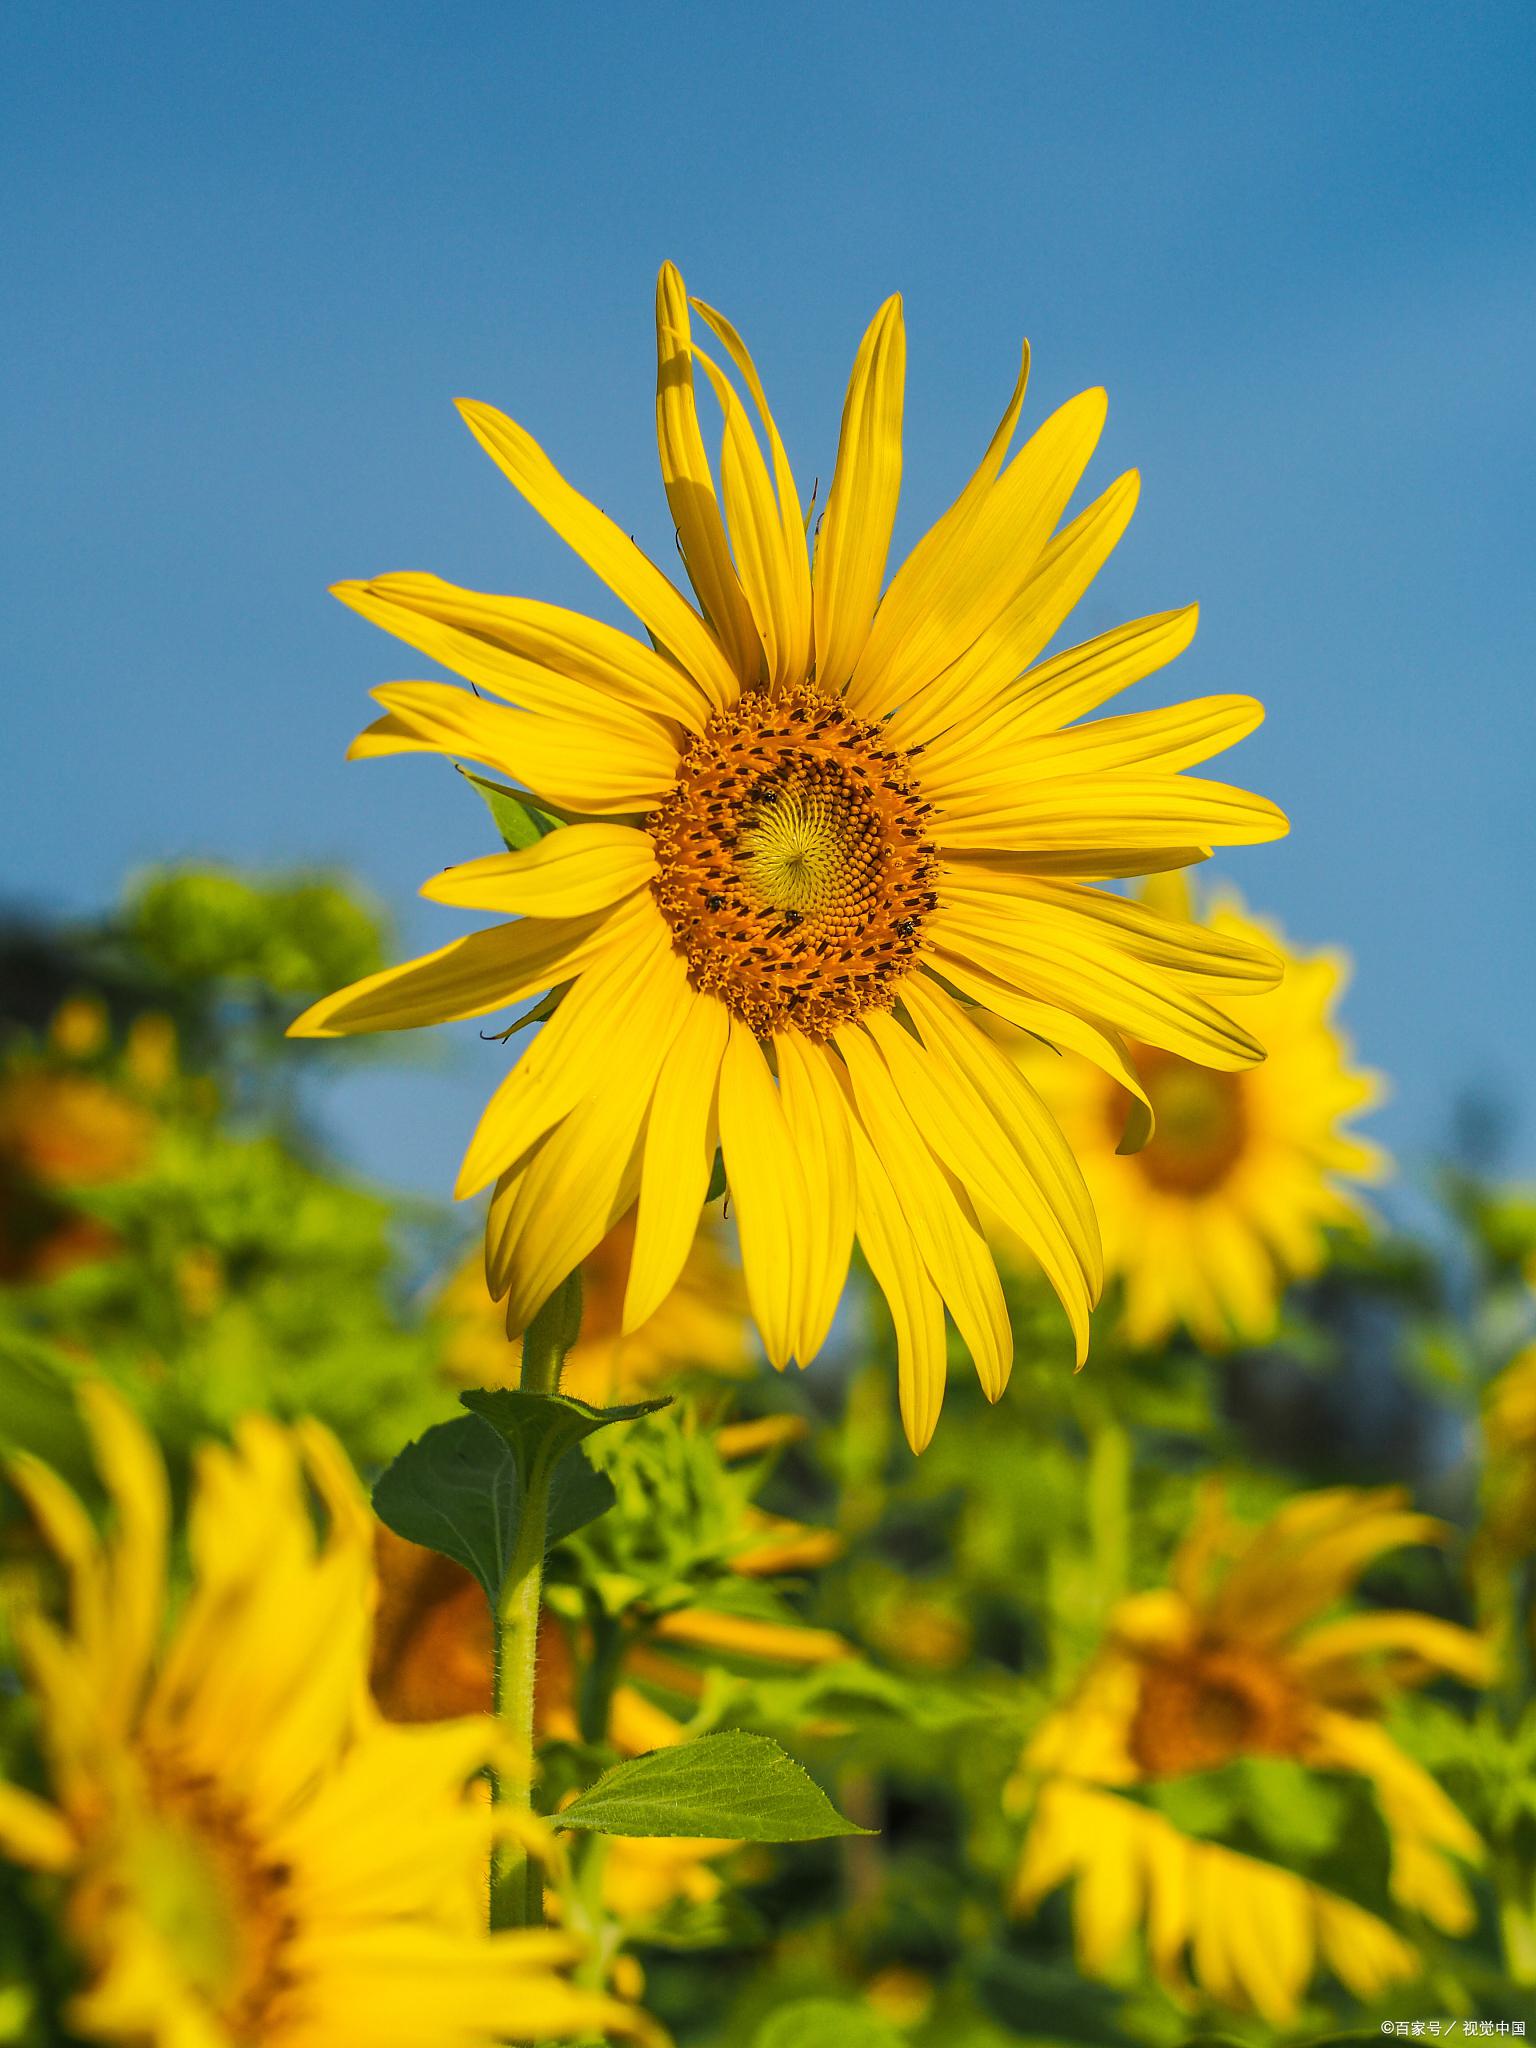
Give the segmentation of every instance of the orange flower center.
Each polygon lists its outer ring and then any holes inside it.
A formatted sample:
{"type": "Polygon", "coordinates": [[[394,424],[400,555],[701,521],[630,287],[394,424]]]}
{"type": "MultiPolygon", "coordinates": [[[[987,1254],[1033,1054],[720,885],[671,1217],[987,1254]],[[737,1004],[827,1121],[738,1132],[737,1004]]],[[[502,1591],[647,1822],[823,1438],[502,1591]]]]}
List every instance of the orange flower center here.
{"type": "Polygon", "coordinates": [[[1162,1049],[1137,1047],[1134,1059],[1153,1108],[1157,1127],[1152,1141],[1134,1158],[1142,1173],[1159,1189],[1190,1196],[1204,1194],[1221,1183],[1242,1155],[1248,1130],[1241,1075],[1202,1068],[1162,1049]]]}
{"type": "Polygon", "coordinates": [[[905,753],[882,745],[878,728],[850,716],[812,685],[748,692],[733,710],[716,714],[683,751],[675,789],[648,820],[660,870],[652,887],[696,988],[715,995],[760,1037],[785,1028],[823,1039],[870,1008],[891,1008],[896,984],[911,966],[924,916],[934,908],[935,853],[926,836],[927,807],[913,782],[905,753]]]}
{"type": "Polygon", "coordinates": [[[263,1853],[239,1814],[206,1777],[191,1777],[150,1762],[149,1779],[152,1812],[128,1843],[129,1878],[137,1903],[175,1959],[189,1985],[235,2041],[255,2043],[264,2039],[276,2003],[292,1980],[284,1960],[295,1930],[287,1895],[290,1873],[285,1865],[263,1853]]]}
{"type": "Polygon", "coordinates": [[[1270,1663],[1247,1652],[1219,1647],[1197,1647],[1186,1655],[1150,1662],[1144,1671],[1138,1704],[1130,1732],[1130,1747],[1137,1764],[1151,1777],[1168,1777],[1218,1768],[1241,1756],[1294,1754],[1301,1738],[1300,1703],[1284,1674],[1270,1663]]]}

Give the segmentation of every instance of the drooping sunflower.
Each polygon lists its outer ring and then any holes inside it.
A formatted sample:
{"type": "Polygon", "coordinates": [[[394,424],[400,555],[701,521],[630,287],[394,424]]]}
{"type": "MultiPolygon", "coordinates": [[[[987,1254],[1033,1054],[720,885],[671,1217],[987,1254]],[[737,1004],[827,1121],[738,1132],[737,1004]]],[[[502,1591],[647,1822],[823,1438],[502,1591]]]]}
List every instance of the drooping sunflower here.
{"type": "MultiPolygon", "coordinates": [[[[1379,1179],[1387,1167],[1384,1153],[1343,1126],[1380,1099],[1380,1077],[1359,1068],[1333,1014],[1347,984],[1349,963],[1338,951],[1296,954],[1276,929],[1251,917],[1230,891],[1211,905],[1208,927],[1232,940],[1270,947],[1286,964],[1279,987],[1244,998],[1237,1013],[1267,1053],[1263,1064],[1217,1071],[1165,1049],[1135,1044],[1131,1055],[1156,1117],[1155,1134],[1131,1156],[1123,1156],[1122,1135],[1133,1101],[1113,1078],[1079,1058],[1057,1057],[1012,1033],[1024,1068],[1058,1119],[1085,1173],[1102,1231],[1106,1274],[1123,1281],[1125,1335],[1136,1346],[1156,1346],[1182,1325],[1212,1351],[1272,1336],[1285,1286],[1318,1271],[1325,1259],[1327,1226],[1359,1228],[1365,1218],[1346,1183],[1379,1179]]],[[[1143,898],[1172,919],[1191,916],[1191,894],[1183,876],[1161,875],[1144,885],[1143,898]]]]}
{"type": "Polygon", "coordinates": [[[485,1932],[486,1873],[497,1821],[471,1781],[495,1755],[495,1724],[483,1716],[413,1730],[388,1726],[368,1702],[366,1683],[373,1589],[369,1514],[339,1448],[321,1429],[248,1420],[233,1446],[201,1450],[189,1530],[194,1582],[166,1638],[168,1512],[166,1478],[152,1442],[119,1399],[96,1386],[82,1397],[117,1525],[103,1540],[75,1496],[46,1465],[18,1457],[9,1470],[68,1577],[68,1622],[23,1615],[17,1634],[36,1696],[52,1799],[0,1783],[0,1853],[60,1880],[63,1924],[81,1959],[85,1982],[68,2015],[76,2034],[144,2048],[466,2048],[635,2027],[636,2014],[563,1978],[573,1944],[538,1932],[485,1932]],[[327,1529],[318,1537],[308,1501],[311,1485],[326,1509],[327,1529]]]}
{"type": "Polygon", "coordinates": [[[664,486],[697,606],[559,472],[525,430],[483,403],[460,409],[501,470],[641,622],[648,642],[569,611],[404,573],[337,587],[344,602],[500,702],[431,680],[389,684],[355,755],[426,751],[469,758],[506,776],[563,825],[523,850],[461,864],[425,885],[433,900],[514,917],[346,989],[309,1009],[292,1029],[323,1037],[481,1016],[553,990],[559,1005],[497,1088],[466,1153],[458,1193],[496,1184],[487,1233],[488,1276],[515,1335],[593,1244],[639,1203],[624,1322],[641,1324],[670,1289],[692,1237],[720,1147],[741,1237],[750,1306],[774,1364],[810,1360],[826,1337],[857,1236],[894,1313],[905,1429],[917,1449],[931,1437],[943,1392],[947,1308],[993,1399],[1006,1383],[1013,1346],[988,1235],[1001,1223],[1026,1244],[1064,1300],[1081,1358],[1102,1270],[1096,1226],[1077,1163],[1035,1093],[976,1023],[978,1008],[1088,1054],[1136,1089],[1124,1037],[1230,1071],[1260,1058],[1259,1043],[1211,1000],[1273,983],[1277,963],[1245,940],[1169,920],[1090,883],[1184,865],[1212,846],[1276,838],[1286,821],[1268,801],[1183,772],[1254,729],[1262,707],[1238,695],[1073,724],[1183,651],[1196,629],[1193,605],[1139,620],[1039,660],[1125,528],[1138,492],[1133,472],[1060,527],[1105,420],[1102,391],[1070,400],[1010,458],[1028,364],[970,483],[885,583],[900,480],[905,348],[900,300],[887,300],[863,337],[847,393],[832,484],[808,549],[808,516],[746,344],[665,265],[657,285],[658,433],[664,486]],[[718,498],[694,404],[696,372],[712,387],[725,421],[718,498]],[[756,409],[769,455],[731,378],[693,339],[690,306],[715,335],[756,409]]]}
{"type": "Polygon", "coordinates": [[[1181,1988],[1184,1950],[1210,1996],[1281,2022],[1292,2017],[1319,1960],[1365,1998],[1417,1967],[1412,1951],[1376,1917],[1260,1860],[1184,1835],[1170,1820],[1123,1795],[1246,1759],[1285,1758],[1312,1771],[1357,1774],[1369,1782],[1390,1840],[1392,1897],[1452,1935],[1466,1934],[1476,1916],[1457,1864],[1481,1859],[1480,1839],[1434,1779],[1396,1744],[1379,1718],[1396,1693],[1444,1674],[1478,1686],[1494,1675],[1485,1639],[1439,1618],[1412,1611],[1339,1610],[1362,1572],[1379,1555],[1404,1545],[1444,1540],[1445,1526],[1410,1509],[1400,1491],[1336,1488],[1294,1497],[1257,1530],[1238,1527],[1213,1489],[1175,1558],[1168,1587],[1123,1600],[1074,1696],[1046,1720],[1030,1745],[1012,1795],[1033,1810],[1015,1892],[1024,1911],[1060,1883],[1076,1877],[1076,1936],[1084,1968],[1103,1973],[1141,1924],[1155,1969],[1173,1989],[1181,1988]]]}

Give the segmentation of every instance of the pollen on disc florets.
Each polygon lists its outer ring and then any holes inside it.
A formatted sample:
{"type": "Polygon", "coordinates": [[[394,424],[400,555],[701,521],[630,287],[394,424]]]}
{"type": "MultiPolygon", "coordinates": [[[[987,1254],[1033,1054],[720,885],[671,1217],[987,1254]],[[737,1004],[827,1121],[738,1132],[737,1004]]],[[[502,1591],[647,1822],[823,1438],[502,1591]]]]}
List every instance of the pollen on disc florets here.
{"type": "Polygon", "coordinates": [[[760,1037],[788,1028],[821,1039],[870,1008],[888,1008],[918,949],[922,920],[934,907],[935,853],[927,837],[928,807],[915,786],[906,753],[882,744],[880,728],[855,718],[811,684],[747,692],[737,706],[715,715],[684,749],[674,790],[647,820],[659,864],[653,892],[698,989],[715,995],[760,1037]]]}

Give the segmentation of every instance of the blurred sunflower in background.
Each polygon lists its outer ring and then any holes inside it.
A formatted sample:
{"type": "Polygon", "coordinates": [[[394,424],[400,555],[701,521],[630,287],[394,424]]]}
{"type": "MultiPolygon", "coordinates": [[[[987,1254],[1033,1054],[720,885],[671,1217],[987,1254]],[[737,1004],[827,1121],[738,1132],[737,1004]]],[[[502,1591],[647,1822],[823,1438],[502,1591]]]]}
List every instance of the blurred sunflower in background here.
{"type": "MultiPolygon", "coordinates": [[[[622,1220],[582,1263],[583,1313],[579,1337],[564,1359],[561,1390],[597,1406],[646,1398],[690,1370],[730,1380],[747,1374],[751,1366],[740,1273],[727,1255],[719,1232],[707,1218],[689,1249],[673,1288],[642,1326],[625,1331],[622,1309],[634,1244],[634,1215],[622,1220]]],[[[443,1370],[454,1384],[484,1388],[518,1384],[522,1343],[507,1338],[504,1318],[487,1289],[483,1259],[476,1253],[455,1271],[436,1302],[437,1318],[444,1327],[443,1370]]]]}
{"type": "Polygon", "coordinates": [[[156,1100],[175,1076],[175,1035],[168,1019],[148,1014],[136,1019],[119,1054],[113,1051],[108,1013],[100,1002],[76,997],[57,1009],[41,1047],[15,1049],[0,1070],[0,1282],[45,1282],[115,1250],[114,1233],[87,1205],[92,1192],[129,1180],[144,1170],[152,1155],[158,1127],[156,1100]]]}
{"type": "Polygon", "coordinates": [[[676,1283],[722,1151],[754,1317],[774,1365],[809,1361],[827,1337],[857,1236],[894,1315],[903,1419],[915,1450],[930,1440],[945,1386],[947,1309],[993,1400],[1007,1381],[1014,1345],[990,1243],[1002,1227],[1025,1244],[1065,1303],[1081,1360],[1102,1272],[1096,1224],[1076,1161],[1032,1089],[976,1022],[983,1010],[1096,1061],[1140,1095],[1125,1040],[1229,1073],[1261,1058],[1259,1041],[1216,1004],[1275,982],[1277,961],[1247,937],[1169,918],[1088,883],[1180,867],[1212,846],[1274,839],[1287,824],[1265,799],[1182,773],[1254,730],[1262,707],[1236,695],[1072,724],[1182,653],[1196,629],[1194,606],[1139,620],[1038,660],[1124,531],[1139,487],[1126,474],[1058,532],[1106,416],[1103,393],[1089,391],[1060,409],[1009,459],[1028,363],[970,484],[885,584],[900,481],[905,345],[900,300],[881,306],[855,358],[831,486],[814,535],[746,344],[665,265],[657,287],[658,433],[664,484],[697,609],[608,517],[568,485],[526,431],[485,404],[460,408],[492,460],[641,621],[647,643],[569,611],[404,573],[337,587],[344,602],[501,702],[436,682],[391,683],[355,755],[425,751],[469,758],[511,778],[551,829],[518,850],[451,868],[425,887],[435,901],[515,917],[325,998],[291,1028],[319,1038],[477,1017],[556,990],[538,1034],[496,1090],[464,1158],[459,1195],[496,1183],[487,1234],[487,1274],[514,1336],[619,1218],[638,1206],[622,1326],[640,1328],[676,1283]],[[695,410],[695,372],[707,377],[724,415],[721,509],[695,410]],[[769,454],[728,374],[693,341],[690,307],[714,333],[756,409],[769,454]]]}
{"type": "Polygon", "coordinates": [[[188,1533],[193,1580],[167,1634],[169,1517],[166,1477],[153,1441],[115,1394],[88,1384],[80,1397],[115,1514],[112,1534],[99,1538],[81,1502],[45,1464],[20,1456],[8,1469],[66,1577],[68,1614],[61,1624],[38,1609],[20,1617],[16,1634],[35,1700],[46,1793],[0,1783],[0,1851],[58,1885],[62,1924],[85,1974],[68,2016],[75,2031],[93,2040],[174,2048],[449,2047],[641,2029],[637,2014],[561,1975],[577,1951],[563,1936],[483,1931],[486,1875],[496,1822],[472,1781],[495,1756],[496,1728],[484,1717],[407,1730],[389,1726],[370,1705],[365,1685],[374,1594],[369,1514],[341,1451],[320,1428],[249,1419],[232,1445],[200,1450],[188,1533]],[[326,1512],[317,1534],[310,1489],[326,1512]]]}
{"type": "Polygon", "coordinates": [[[1213,1485],[1171,1566],[1169,1586],[1122,1600],[1073,1698],[1046,1719],[1031,1742],[1011,1796],[1033,1810],[1015,1885],[1015,1905],[1028,1912],[1055,1886],[1075,1877],[1075,1927],[1081,1967],[1101,1974],[1113,1969],[1136,1929],[1144,1926],[1150,1963],[1170,1989],[1183,1991],[1183,1952],[1208,1997],[1283,2023],[1293,2018],[1318,1962],[1364,1999],[1420,1967],[1412,1949],[1379,1919],[1286,1871],[1182,1832],[1171,1819],[1126,1795],[1248,1760],[1286,1760],[1310,1772],[1356,1774],[1370,1785],[1390,1842],[1390,1891],[1397,1904],[1453,1936],[1469,1933],[1476,1916],[1459,1866],[1481,1860],[1480,1839],[1434,1779],[1391,1738],[1379,1717],[1397,1694],[1443,1675],[1479,1687],[1495,1676],[1487,1641],[1465,1628],[1418,1611],[1338,1610],[1366,1568],[1388,1550],[1445,1540],[1445,1525],[1411,1510],[1400,1490],[1327,1489],[1295,1497],[1256,1530],[1235,1524],[1213,1485]]]}
{"type": "MultiPolygon", "coordinates": [[[[1380,1078],[1359,1068],[1333,1013],[1348,983],[1348,961],[1337,951],[1296,954],[1276,929],[1251,917],[1228,891],[1213,901],[1205,922],[1233,942],[1268,948],[1285,962],[1279,986],[1244,998],[1238,1014],[1267,1055],[1262,1063],[1220,1071],[1151,1045],[1134,1045],[1130,1052],[1155,1119],[1155,1134],[1126,1157],[1127,1114],[1135,1121],[1144,1109],[1110,1074],[1074,1057],[1058,1058],[1036,1040],[1009,1033],[1023,1068],[1059,1119],[1086,1176],[1101,1226],[1106,1274],[1122,1280],[1124,1336],[1136,1347],[1155,1348],[1182,1325],[1208,1350],[1271,1337],[1287,1282],[1314,1275],[1324,1263],[1327,1227],[1359,1228],[1364,1214],[1347,1182],[1378,1180],[1386,1170],[1385,1154],[1344,1127],[1381,1098],[1380,1078]]],[[[1170,920],[1192,917],[1191,893],[1183,876],[1160,875],[1143,884],[1142,901],[1170,920]]]]}

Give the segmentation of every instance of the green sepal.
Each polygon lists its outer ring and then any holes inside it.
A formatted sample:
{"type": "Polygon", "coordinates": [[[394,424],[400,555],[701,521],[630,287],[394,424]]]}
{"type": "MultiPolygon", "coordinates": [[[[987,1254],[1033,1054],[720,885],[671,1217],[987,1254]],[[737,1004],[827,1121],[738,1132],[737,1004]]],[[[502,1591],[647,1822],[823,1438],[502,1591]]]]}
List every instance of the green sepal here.
{"type": "Polygon", "coordinates": [[[726,1193],[728,1185],[727,1175],[722,1151],[717,1147],[705,1200],[706,1204],[717,1200],[726,1193]]]}
{"type": "MultiPolygon", "coordinates": [[[[380,1519],[397,1534],[469,1569],[496,1608],[516,1545],[524,1485],[514,1453],[496,1429],[475,1414],[468,1414],[431,1428],[399,1453],[373,1487],[373,1506],[380,1519]]],[[[551,1476],[546,1550],[608,1511],[615,1499],[611,1481],[593,1468],[572,1441],[558,1459],[551,1476]]]]}
{"type": "Polygon", "coordinates": [[[870,1833],[840,1815],[803,1767],[767,1736],[734,1729],[620,1762],[556,1816],[556,1827],[631,1837],[708,1837],[768,1843],[796,1842],[870,1833]]]}
{"type": "Polygon", "coordinates": [[[459,765],[458,771],[477,791],[485,802],[504,844],[509,851],[524,851],[557,828],[559,821],[534,806],[523,793],[507,785],[496,783],[459,765]]]}

